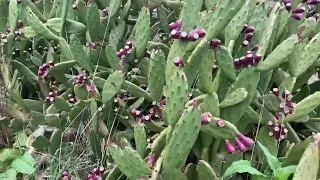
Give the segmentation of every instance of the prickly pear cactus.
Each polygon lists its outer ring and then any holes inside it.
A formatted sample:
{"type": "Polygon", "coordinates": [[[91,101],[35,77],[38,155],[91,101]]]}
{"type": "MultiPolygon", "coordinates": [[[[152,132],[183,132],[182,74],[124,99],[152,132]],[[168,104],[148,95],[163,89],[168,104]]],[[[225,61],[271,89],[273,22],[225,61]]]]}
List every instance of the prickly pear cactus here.
{"type": "Polygon", "coordinates": [[[320,83],[319,79],[320,55],[320,0],[284,0],[278,1],[236,0],[206,0],[202,1],[188,0],[95,0],[0,0],[0,177],[45,179],[44,174],[49,174],[54,179],[106,179],[110,180],[123,179],[171,179],[204,180],[230,176],[234,179],[250,178],[257,179],[288,178],[293,173],[293,179],[320,179],[317,134],[320,130],[320,83]],[[25,150],[37,159],[36,167],[33,158],[22,159],[25,150]],[[266,147],[256,150],[255,139],[266,147]]]}

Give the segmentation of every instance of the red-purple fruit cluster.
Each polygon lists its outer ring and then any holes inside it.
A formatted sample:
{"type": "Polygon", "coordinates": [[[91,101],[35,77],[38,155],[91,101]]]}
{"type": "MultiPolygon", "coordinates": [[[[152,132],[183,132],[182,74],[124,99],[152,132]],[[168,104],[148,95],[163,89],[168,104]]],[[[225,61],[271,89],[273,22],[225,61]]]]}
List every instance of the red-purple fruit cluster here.
{"type": "Polygon", "coordinates": [[[180,67],[184,67],[184,62],[182,58],[180,57],[178,57],[174,59],[174,62],[175,66],[180,67]]]}
{"type": "Polygon", "coordinates": [[[116,54],[119,58],[124,59],[131,53],[133,47],[133,43],[130,41],[126,42],[126,43],[125,47],[119,50],[116,54]]]}
{"type": "Polygon", "coordinates": [[[236,69],[244,68],[257,65],[261,60],[261,58],[262,58],[260,54],[253,54],[253,51],[247,51],[247,55],[245,56],[243,56],[234,60],[234,65],[236,69]]]}
{"type": "Polygon", "coordinates": [[[39,79],[45,81],[49,80],[49,68],[54,66],[56,64],[52,61],[48,61],[50,62],[44,64],[39,67],[38,71],[38,75],[39,79]]]}
{"type": "Polygon", "coordinates": [[[68,94],[68,102],[71,104],[75,104],[77,102],[76,97],[72,94],[68,94]]]}
{"type": "Polygon", "coordinates": [[[269,126],[273,128],[273,129],[269,134],[269,135],[274,137],[278,140],[281,140],[285,138],[288,131],[285,127],[285,126],[281,121],[286,117],[292,114],[293,114],[296,104],[292,101],[291,100],[291,94],[288,90],[284,91],[280,96],[280,92],[278,88],[273,88],[272,93],[277,96],[281,98],[281,102],[279,106],[281,110],[282,111],[275,114],[275,118],[277,119],[277,122],[275,122],[269,121],[268,124],[269,126]]]}
{"type": "Polygon", "coordinates": [[[204,112],[202,115],[201,123],[202,125],[206,125],[210,123],[212,119],[212,116],[210,112],[204,112]]]}
{"type": "Polygon", "coordinates": [[[218,39],[214,39],[210,41],[210,48],[214,49],[221,45],[221,41],[218,39]]]}
{"type": "Polygon", "coordinates": [[[63,180],[72,180],[72,176],[71,175],[68,171],[64,171],[62,177],[63,180]]]}
{"type": "Polygon", "coordinates": [[[157,159],[155,155],[150,155],[149,157],[148,155],[148,159],[147,162],[150,167],[156,166],[155,165],[155,164],[157,160],[157,159]]]}
{"type": "Polygon", "coordinates": [[[239,132],[238,131],[237,136],[234,140],[235,140],[236,146],[233,145],[229,140],[225,140],[226,147],[229,154],[231,154],[239,150],[242,152],[243,152],[247,151],[249,147],[251,147],[254,143],[254,141],[250,138],[246,136],[245,136],[239,132]]]}
{"type": "Polygon", "coordinates": [[[47,98],[46,96],[46,101],[50,102],[54,102],[56,98],[56,96],[57,94],[53,92],[49,92],[47,98]]]}
{"type": "Polygon", "coordinates": [[[99,47],[105,47],[103,46],[108,45],[104,42],[87,42],[86,45],[88,47],[94,48],[99,47]]]}
{"type": "Polygon", "coordinates": [[[175,22],[170,23],[169,26],[170,34],[172,38],[177,39],[191,41],[195,41],[201,38],[205,37],[206,33],[207,32],[203,29],[200,29],[194,30],[189,33],[184,31],[181,31],[182,21],[181,19],[180,19],[175,22]]]}
{"type": "Polygon", "coordinates": [[[92,173],[89,174],[87,179],[90,180],[102,180],[103,172],[104,174],[104,168],[102,167],[98,167],[100,168],[94,168],[92,173]]]}
{"type": "Polygon", "coordinates": [[[142,111],[135,109],[132,110],[131,113],[133,116],[137,118],[137,120],[141,122],[145,120],[146,121],[154,120],[156,119],[160,119],[162,115],[163,114],[161,114],[166,104],[166,102],[165,97],[162,97],[162,100],[159,102],[161,103],[153,102],[151,107],[148,110],[148,114],[146,115],[144,115],[142,111]]]}
{"type": "Polygon", "coordinates": [[[256,29],[252,26],[248,26],[247,24],[245,24],[241,32],[243,35],[244,33],[245,39],[242,43],[243,48],[244,47],[247,47],[250,43],[254,34],[253,34],[255,30],[256,29]]]}

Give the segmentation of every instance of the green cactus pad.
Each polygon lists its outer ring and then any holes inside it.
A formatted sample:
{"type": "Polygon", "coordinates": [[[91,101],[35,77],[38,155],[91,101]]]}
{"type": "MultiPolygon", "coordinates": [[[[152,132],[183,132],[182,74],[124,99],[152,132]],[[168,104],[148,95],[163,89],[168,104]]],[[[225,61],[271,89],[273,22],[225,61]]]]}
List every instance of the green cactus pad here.
{"type": "Polygon", "coordinates": [[[212,39],[214,38],[221,33],[221,32],[234,16],[237,13],[244,3],[244,1],[236,1],[236,2],[232,0],[221,0],[219,1],[218,1],[215,7],[214,14],[214,18],[212,18],[211,22],[207,22],[209,23],[209,27],[207,35],[207,39],[212,39]]]}
{"type": "Polygon", "coordinates": [[[232,88],[229,89],[228,94],[236,89],[241,88],[245,88],[248,93],[248,95],[246,99],[240,103],[236,104],[236,105],[225,108],[221,111],[221,116],[222,118],[227,120],[236,125],[237,125],[240,119],[243,115],[249,106],[253,97],[254,93],[256,92],[256,88],[258,84],[260,76],[260,72],[255,72],[253,68],[249,68],[242,70],[239,74],[236,81],[232,84],[232,88]]]}
{"type": "Polygon", "coordinates": [[[320,33],[319,33],[313,37],[307,45],[302,51],[299,61],[297,61],[297,65],[296,69],[290,69],[291,74],[296,77],[300,75],[308,69],[318,58],[320,51],[320,33]]]}
{"type": "Polygon", "coordinates": [[[32,11],[29,7],[26,7],[26,12],[27,20],[33,30],[38,34],[53,40],[59,40],[59,37],[51,32],[38,18],[32,11]]]}
{"type": "Polygon", "coordinates": [[[0,0],[0,32],[4,32],[5,31],[8,20],[9,8],[8,8],[9,6],[7,0],[0,0]]]}
{"type": "Polygon", "coordinates": [[[243,101],[247,98],[248,92],[244,89],[246,88],[239,88],[237,89],[230,94],[221,102],[219,106],[220,108],[224,108],[235,105],[242,102],[243,101]]]}
{"type": "Polygon", "coordinates": [[[187,180],[187,178],[180,170],[173,168],[169,168],[165,167],[161,172],[161,179],[170,180],[187,180]]]}
{"type": "Polygon", "coordinates": [[[191,108],[185,111],[175,126],[171,136],[170,141],[167,148],[168,148],[163,161],[163,167],[170,168],[178,168],[184,165],[188,155],[196,140],[200,131],[201,125],[201,110],[198,108],[191,107],[191,108]]]}
{"type": "Polygon", "coordinates": [[[113,144],[109,146],[108,150],[119,169],[130,179],[147,178],[150,174],[151,176],[151,170],[145,162],[140,158],[138,154],[134,155],[131,153],[136,153],[131,149],[129,150],[128,148],[125,150],[120,149],[119,147],[113,144]],[[138,166],[135,165],[139,164],[138,165],[138,166]]]}
{"type": "Polygon", "coordinates": [[[150,65],[149,68],[148,84],[148,88],[150,92],[150,94],[155,101],[159,101],[162,95],[165,81],[165,62],[166,60],[164,54],[161,50],[156,50],[152,52],[150,65]]]}
{"type": "Polygon", "coordinates": [[[219,46],[215,51],[215,56],[217,63],[219,66],[223,74],[229,78],[230,80],[235,81],[236,79],[236,70],[235,70],[233,58],[230,51],[225,47],[223,46],[219,46]]]}
{"type": "Polygon", "coordinates": [[[39,125],[45,122],[45,117],[42,113],[33,111],[31,111],[31,115],[32,114],[29,126],[33,128],[33,129],[37,129],[39,125]]]}
{"type": "Polygon", "coordinates": [[[255,0],[249,0],[245,2],[245,3],[241,8],[235,15],[228,24],[225,28],[225,41],[227,46],[230,40],[236,40],[241,32],[242,29],[245,23],[247,22],[250,11],[251,8],[254,7],[254,6],[256,2],[255,0]]]}
{"type": "Polygon", "coordinates": [[[312,112],[314,109],[320,105],[320,92],[316,92],[316,93],[310,95],[298,103],[297,103],[295,108],[294,110],[294,114],[287,116],[284,120],[284,122],[290,122],[305,116],[312,112]]]}
{"type": "Polygon", "coordinates": [[[91,1],[87,10],[86,20],[89,34],[90,36],[91,41],[95,41],[93,42],[99,41],[98,35],[99,33],[100,20],[100,16],[99,12],[98,7],[95,3],[92,2],[91,1]]]}
{"type": "Polygon", "coordinates": [[[57,150],[59,149],[62,141],[62,131],[60,129],[56,129],[52,134],[50,139],[50,143],[49,152],[51,156],[55,157],[56,155],[57,150]]]}
{"type": "Polygon", "coordinates": [[[197,18],[198,14],[201,9],[202,5],[202,1],[187,0],[185,1],[184,2],[184,7],[181,13],[183,23],[181,29],[184,31],[188,32],[193,29],[197,22],[197,18]]]}
{"type": "Polygon", "coordinates": [[[151,153],[149,154],[160,155],[161,152],[164,148],[166,144],[166,139],[169,129],[167,128],[163,130],[157,137],[153,142],[151,145],[150,150],[151,148],[151,153]]]}
{"type": "Polygon", "coordinates": [[[293,180],[317,179],[318,170],[319,166],[319,151],[318,142],[313,142],[315,143],[310,143],[304,152],[301,158],[297,167],[297,171],[298,172],[294,173],[293,180]]]}
{"type": "Polygon", "coordinates": [[[39,80],[38,79],[37,75],[33,73],[30,69],[20,62],[15,60],[12,60],[11,62],[13,67],[14,67],[23,75],[31,80],[35,81],[39,80]]]}
{"type": "Polygon", "coordinates": [[[69,46],[71,51],[74,58],[77,62],[80,65],[86,70],[90,72],[91,74],[93,71],[93,66],[89,59],[88,58],[86,54],[80,41],[76,36],[72,35],[70,38],[70,44],[69,46]]]}
{"type": "Polygon", "coordinates": [[[144,97],[146,101],[152,102],[153,100],[153,99],[149,93],[140,87],[126,80],[125,80],[122,86],[122,89],[126,91],[134,96],[138,98],[144,97]]]}
{"type": "Polygon", "coordinates": [[[201,63],[199,71],[199,76],[197,86],[199,89],[201,91],[205,93],[212,93],[214,90],[212,81],[213,79],[212,73],[212,69],[214,64],[214,55],[212,50],[207,49],[207,52],[203,53],[206,54],[201,63]]]}
{"type": "Polygon", "coordinates": [[[188,84],[187,79],[185,75],[182,71],[177,71],[172,77],[165,88],[166,104],[165,110],[166,109],[168,123],[173,126],[178,120],[181,115],[185,105],[188,99],[188,84]]]}
{"type": "Polygon", "coordinates": [[[225,120],[225,124],[224,127],[219,127],[217,124],[218,120],[222,120],[220,118],[212,117],[210,123],[206,125],[202,125],[201,127],[201,131],[205,132],[208,135],[216,138],[220,138],[228,140],[228,139],[232,139],[235,137],[236,137],[238,131],[236,126],[229,122],[225,120]]]}
{"type": "Polygon", "coordinates": [[[59,38],[59,44],[61,49],[61,53],[60,62],[63,62],[68,61],[73,59],[72,56],[72,54],[68,44],[65,39],[61,38],[59,38]]]}
{"type": "MultiPolygon", "coordinates": [[[[85,33],[87,29],[87,27],[83,24],[79,22],[67,19],[64,24],[66,32],[72,34],[78,34],[85,33]]],[[[60,18],[51,18],[53,19],[49,19],[44,25],[53,30],[59,33],[60,32],[61,32],[62,19],[60,18]]]]}
{"type": "Polygon", "coordinates": [[[90,118],[91,124],[92,126],[94,131],[97,132],[99,128],[98,117],[98,108],[97,101],[93,98],[91,98],[90,101],[90,110],[91,120],[90,118]]]}
{"type": "Polygon", "coordinates": [[[143,124],[139,123],[137,123],[134,127],[134,135],[136,147],[137,152],[140,156],[140,157],[144,158],[146,153],[147,143],[147,135],[143,124]]]}
{"type": "Polygon", "coordinates": [[[120,71],[115,71],[115,72],[111,74],[105,82],[104,85],[102,93],[102,101],[105,105],[108,102],[120,91],[125,78],[122,72],[120,71]]]}
{"type": "Polygon", "coordinates": [[[61,110],[63,111],[67,111],[67,112],[71,111],[71,108],[69,104],[66,100],[61,97],[57,96],[59,97],[56,97],[54,102],[53,103],[56,108],[61,110]]]}
{"type": "Polygon", "coordinates": [[[150,13],[148,8],[144,7],[143,7],[139,14],[138,20],[136,24],[136,41],[135,46],[136,52],[136,56],[140,59],[142,58],[145,52],[150,34],[150,13]]]}
{"type": "Polygon", "coordinates": [[[105,49],[107,59],[110,66],[113,70],[118,70],[119,60],[119,59],[116,55],[117,50],[116,49],[114,46],[110,45],[109,45],[107,46],[106,47],[106,51],[105,49]]]}
{"type": "Polygon", "coordinates": [[[197,167],[198,175],[198,179],[200,180],[204,180],[208,179],[213,180],[219,180],[220,178],[219,179],[216,173],[208,163],[202,160],[199,160],[197,167]]]}
{"type": "Polygon", "coordinates": [[[8,13],[9,27],[10,31],[13,32],[16,30],[17,24],[18,19],[19,11],[17,0],[12,0],[12,1],[10,0],[9,3],[9,15],[8,13]]]}
{"type": "Polygon", "coordinates": [[[262,71],[268,71],[278,67],[285,62],[286,62],[287,58],[287,56],[291,54],[295,47],[298,43],[298,38],[297,34],[293,34],[274,49],[270,55],[268,55],[266,59],[257,66],[257,70],[262,71]]]}
{"type": "Polygon", "coordinates": [[[112,46],[117,47],[118,44],[122,39],[124,35],[126,28],[125,30],[126,26],[126,25],[124,21],[120,21],[116,27],[111,30],[109,37],[109,41],[110,45],[114,45],[112,46]]]}

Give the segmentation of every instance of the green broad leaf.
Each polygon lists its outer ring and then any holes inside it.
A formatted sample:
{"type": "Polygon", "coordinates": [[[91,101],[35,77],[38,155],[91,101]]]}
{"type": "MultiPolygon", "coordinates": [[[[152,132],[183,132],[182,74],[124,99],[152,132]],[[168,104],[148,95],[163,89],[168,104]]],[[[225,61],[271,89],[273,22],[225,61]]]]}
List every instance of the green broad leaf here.
{"type": "Polygon", "coordinates": [[[266,157],[269,165],[272,170],[275,171],[281,167],[281,163],[280,162],[277,158],[278,157],[273,156],[267,148],[262,144],[258,141],[257,142],[258,144],[261,149],[266,157]]]}
{"type": "Polygon", "coordinates": [[[22,156],[22,157],[15,160],[11,163],[11,167],[16,171],[20,173],[31,175],[37,170],[34,167],[36,163],[32,156],[27,152],[22,156]]]}
{"type": "Polygon", "coordinates": [[[292,166],[288,166],[278,169],[275,176],[276,176],[278,180],[287,180],[291,174],[295,173],[297,168],[297,166],[295,165],[290,165],[292,166]]]}
{"type": "Polygon", "coordinates": [[[17,178],[16,179],[17,174],[16,170],[12,168],[9,169],[4,172],[0,173],[0,179],[3,180],[16,180],[17,178]]]}
{"type": "Polygon", "coordinates": [[[27,141],[28,137],[26,133],[24,131],[20,131],[16,136],[16,139],[14,145],[15,147],[19,147],[26,146],[27,141]]]}
{"type": "Polygon", "coordinates": [[[244,173],[246,172],[252,175],[266,176],[264,174],[260,172],[256,169],[252,167],[250,161],[244,160],[241,160],[233,162],[231,166],[226,170],[222,177],[223,178],[229,177],[235,173],[244,173]]]}
{"type": "Polygon", "coordinates": [[[2,149],[0,152],[0,164],[1,164],[5,161],[10,161],[8,162],[12,161],[17,158],[21,156],[22,155],[19,150],[15,149],[2,149]]]}

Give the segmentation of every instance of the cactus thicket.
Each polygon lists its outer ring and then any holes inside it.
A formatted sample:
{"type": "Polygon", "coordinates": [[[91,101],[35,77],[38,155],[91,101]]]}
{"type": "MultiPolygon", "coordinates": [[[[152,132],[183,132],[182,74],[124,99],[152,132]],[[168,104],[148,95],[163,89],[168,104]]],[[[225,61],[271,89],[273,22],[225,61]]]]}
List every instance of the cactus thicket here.
{"type": "Polygon", "coordinates": [[[45,179],[48,172],[51,179],[86,179],[90,180],[101,179],[114,180],[119,179],[142,180],[151,179],[216,180],[226,177],[236,179],[271,179],[276,178],[280,180],[319,179],[319,139],[320,105],[319,71],[320,61],[320,0],[284,0],[276,1],[240,0],[81,0],[0,0],[0,177],[45,179]]]}

